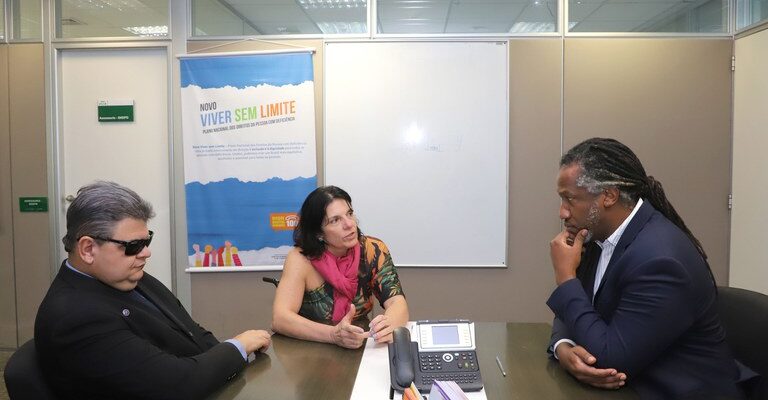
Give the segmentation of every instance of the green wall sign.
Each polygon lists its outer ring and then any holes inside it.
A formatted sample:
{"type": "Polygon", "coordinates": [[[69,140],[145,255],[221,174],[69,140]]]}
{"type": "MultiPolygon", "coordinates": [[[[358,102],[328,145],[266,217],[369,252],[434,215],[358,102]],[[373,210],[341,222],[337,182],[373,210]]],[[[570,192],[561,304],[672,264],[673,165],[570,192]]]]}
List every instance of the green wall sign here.
{"type": "Polygon", "coordinates": [[[20,197],[19,202],[20,212],[48,212],[48,201],[47,197],[20,197]]]}
{"type": "Polygon", "coordinates": [[[102,100],[98,102],[98,122],[134,122],[134,100],[102,100]]]}

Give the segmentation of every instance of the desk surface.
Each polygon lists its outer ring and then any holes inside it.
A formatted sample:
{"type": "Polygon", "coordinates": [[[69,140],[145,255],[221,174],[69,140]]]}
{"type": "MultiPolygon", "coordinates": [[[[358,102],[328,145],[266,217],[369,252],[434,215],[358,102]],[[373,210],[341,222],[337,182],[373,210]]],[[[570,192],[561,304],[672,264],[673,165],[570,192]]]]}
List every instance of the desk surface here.
{"type": "MultiPolygon", "coordinates": [[[[476,323],[477,351],[486,393],[489,400],[504,399],[591,399],[637,399],[636,394],[629,388],[612,391],[591,388],[576,381],[555,362],[548,359],[545,353],[551,327],[546,324],[498,323],[476,323]],[[498,354],[508,374],[503,378],[494,359],[498,354]]],[[[298,340],[275,334],[271,348],[248,366],[241,375],[210,398],[215,399],[250,399],[254,398],[290,400],[349,400],[364,349],[348,350],[332,345],[298,340]]],[[[390,376],[381,376],[388,381],[390,376]]]]}

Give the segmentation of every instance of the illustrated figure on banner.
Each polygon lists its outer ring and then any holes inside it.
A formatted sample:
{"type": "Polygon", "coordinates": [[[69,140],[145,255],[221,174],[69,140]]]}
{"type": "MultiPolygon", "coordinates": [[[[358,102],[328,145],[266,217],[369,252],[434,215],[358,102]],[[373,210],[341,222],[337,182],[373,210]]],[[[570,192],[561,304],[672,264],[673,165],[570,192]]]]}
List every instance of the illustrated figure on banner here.
{"type": "Polygon", "coordinates": [[[209,244],[204,245],[204,254],[201,260],[200,249],[200,245],[196,243],[191,246],[195,252],[195,267],[209,267],[242,266],[242,262],[238,254],[238,248],[232,245],[231,241],[227,240],[224,245],[219,247],[214,250],[214,246],[209,244]]]}

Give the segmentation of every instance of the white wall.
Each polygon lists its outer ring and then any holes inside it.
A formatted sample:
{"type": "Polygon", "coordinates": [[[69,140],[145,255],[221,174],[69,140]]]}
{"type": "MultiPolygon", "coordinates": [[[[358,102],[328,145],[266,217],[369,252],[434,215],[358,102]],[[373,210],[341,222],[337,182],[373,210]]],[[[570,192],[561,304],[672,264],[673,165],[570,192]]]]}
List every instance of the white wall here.
{"type": "Polygon", "coordinates": [[[739,287],[768,294],[768,246],[766,242],[768,222],[768,158],[765,153],[768,148],[768,29],[735,41],[736,68],[734,79],[734,123],[733,146],[733,202],[731,232],[730,263],[730,286],[739,287]]]}

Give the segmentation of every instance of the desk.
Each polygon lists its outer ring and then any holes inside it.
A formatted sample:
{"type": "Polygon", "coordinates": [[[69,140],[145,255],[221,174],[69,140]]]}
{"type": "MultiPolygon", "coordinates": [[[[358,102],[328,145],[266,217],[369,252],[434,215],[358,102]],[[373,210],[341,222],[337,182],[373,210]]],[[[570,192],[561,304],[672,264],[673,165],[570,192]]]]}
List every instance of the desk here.
{"type": "MultiPolygon", "coordinates": [[[[525,399],[571,400],[620,399],[636,399],[637,395],[629,388],[613,391],[591,388],[576,381],[554,361],[548,359],[545,352],[551,328],[546,324],[500,323],[475,323],[478,358],[488,400],[525,399]],[[503,378],[494,359],[498,354],[508,374],[503,378]]],[[[241,375],[212,396],[211,399],[224,399],[337,400],[348,400],[351,394],[363,350],[348,350],[332,345],[298,340],[274,334],[272,347],[248,366],[241,375]]],[[[390,379],[385,374],[382,379],[390,379]]]]}

